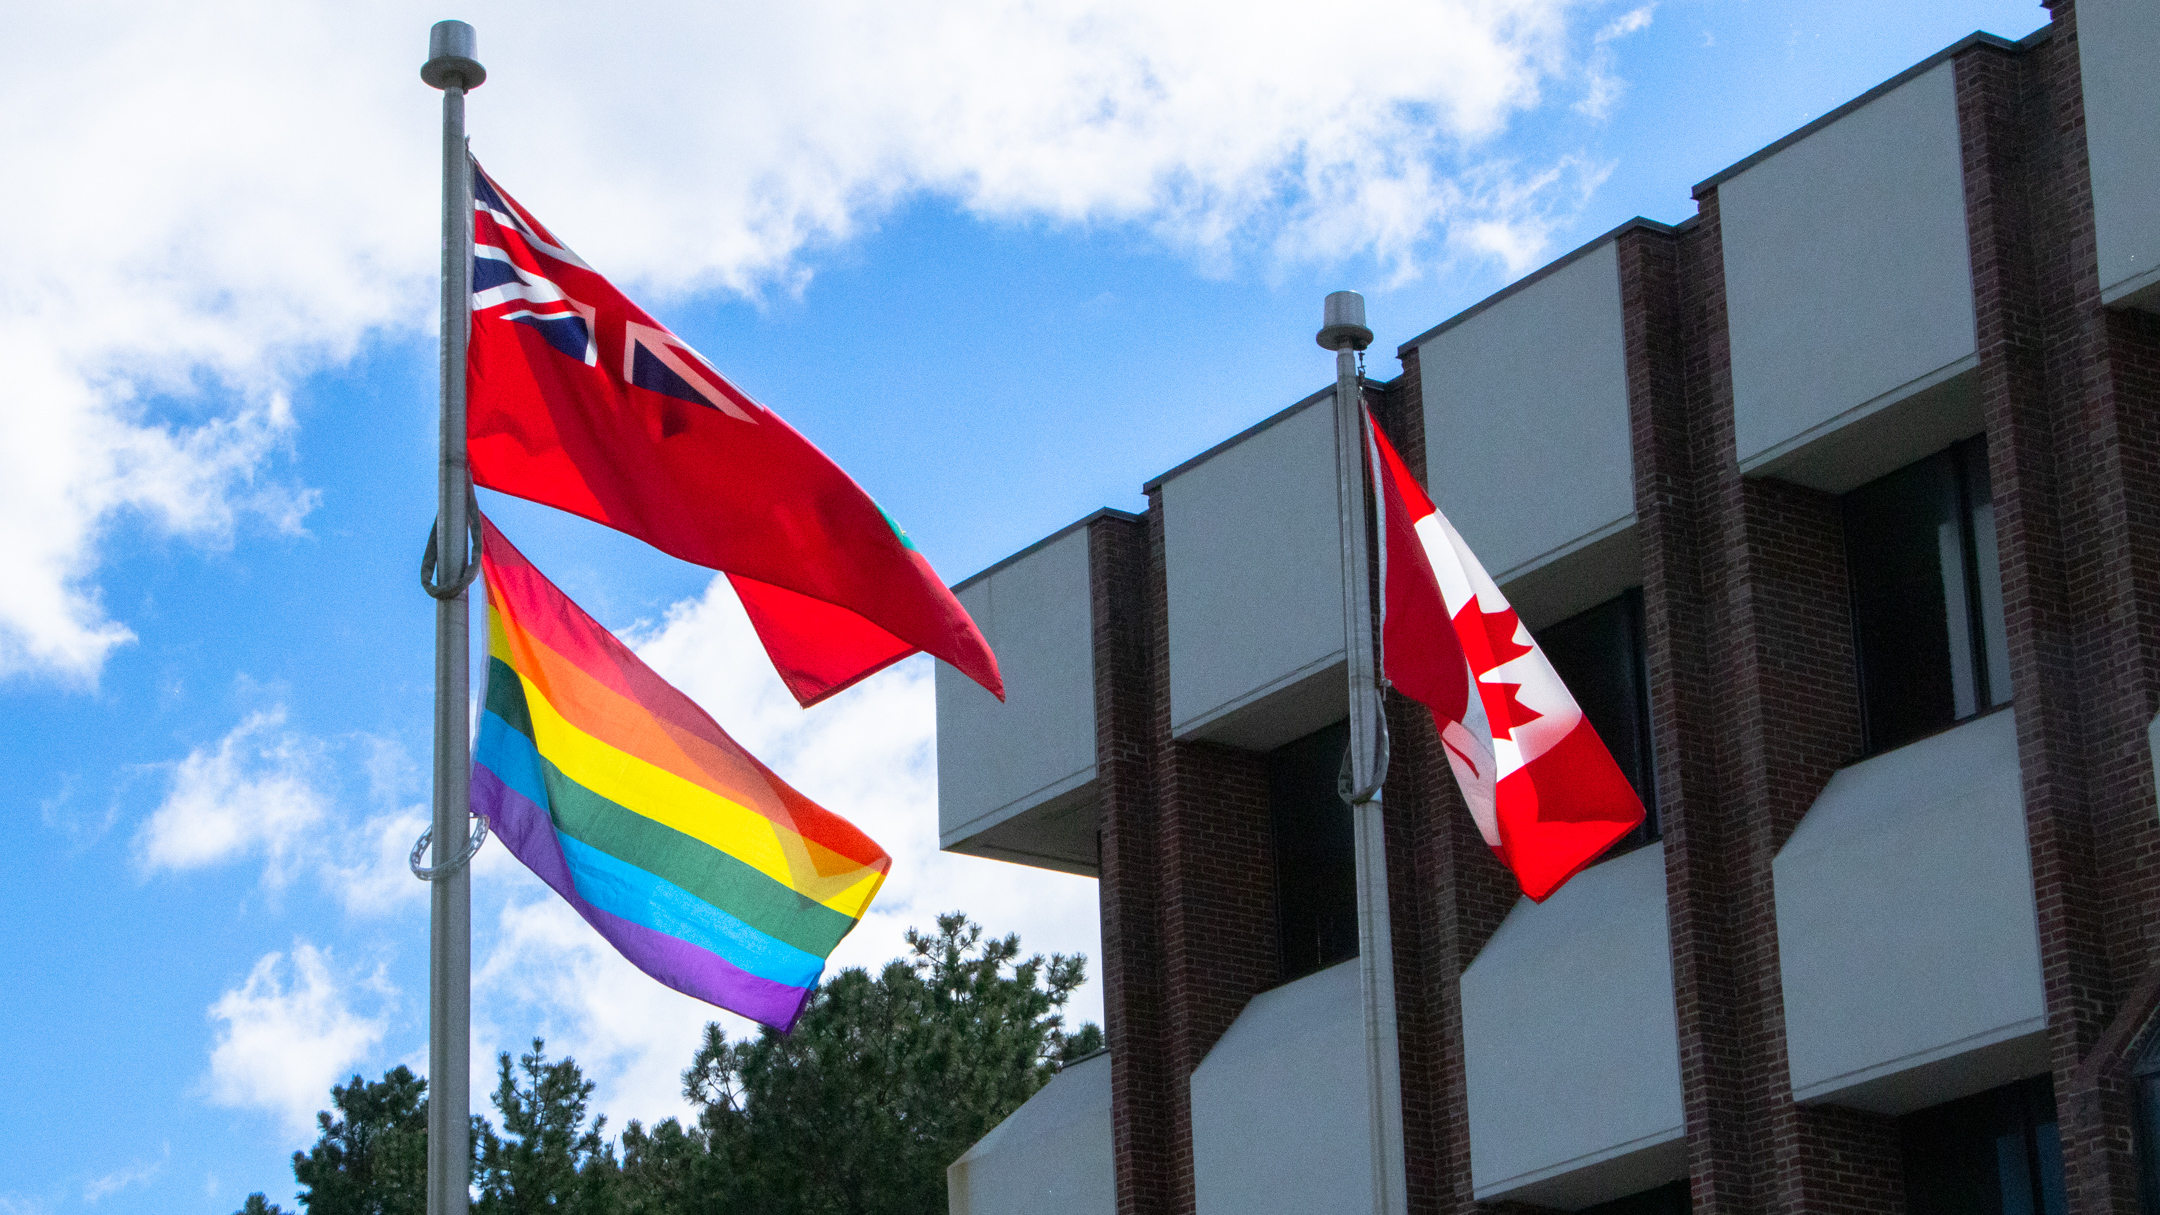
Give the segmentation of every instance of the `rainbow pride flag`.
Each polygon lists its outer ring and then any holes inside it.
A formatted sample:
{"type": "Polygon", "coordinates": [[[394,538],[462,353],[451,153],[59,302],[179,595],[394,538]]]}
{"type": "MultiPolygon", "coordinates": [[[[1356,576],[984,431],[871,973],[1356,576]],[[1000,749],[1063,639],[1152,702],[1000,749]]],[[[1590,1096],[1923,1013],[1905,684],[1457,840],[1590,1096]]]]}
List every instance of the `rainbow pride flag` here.
{"type": "Polygon", "coordinates": [[[667,683],[545,578],[485,519],[482,561],[488,600],[489,678],[473,768],[472,803],[515,856],[565,899],[633,964],[672,988],[785,1031],[797,1017],[832,950],[861,917],[889,871],[890,856],[849,822],[804,798],[743,749],[688,697],[667,683]]]}

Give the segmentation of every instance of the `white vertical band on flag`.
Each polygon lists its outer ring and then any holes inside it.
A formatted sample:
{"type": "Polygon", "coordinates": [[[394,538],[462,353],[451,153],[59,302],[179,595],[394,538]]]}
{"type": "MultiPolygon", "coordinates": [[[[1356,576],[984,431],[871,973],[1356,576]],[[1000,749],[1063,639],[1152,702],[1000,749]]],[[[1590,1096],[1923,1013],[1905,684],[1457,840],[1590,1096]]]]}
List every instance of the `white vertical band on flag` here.
{"type": "MultiPolygon", "coordinates": [[[[1446,722],[1440,729],[1441,742],[1475,825],[1487,846],[1500,847],[1495,786],[1499,774],[1490,729],[1474,673],[1465,662],[1460,679],[1466,693],[1463,719],[1446,722]]],[[[1440,583],[1443,605],[1452,617],[1474,594],[1458,560],[1452,560],[1454,538],[1452,530],[1436,512],[1412,523],[1424,550],[1424,561],[1440,583]],[[1425,526],[1437,520],[1440,531],[1438,535],[1425,526]],[[1448,589],[1451,576],[1455,590],[1448,589]]],[[[1385,520],[1393,498],[1384,490],[1389,475],[1379,449],[1379,431],[1368,416],[1364,444],[1378,512],[1382,517],[1380,552],[1381,620],[1378,646],[1383,679],[1386,671],[1386,602],[1389,583],[1388,548],[1385,520]]]]}
{"type": "Polygon", "coordinates": [[[1498,767],[1494,778],[1503,778],[1555,747],[1581,720],[1580,709],[1509,602],[1444,515],[1436,511],[1417,522],[1417,530],[1441,588],[1450,616],[1460,620],[1466,609],[1475,608],[1480,626],[1497,619],[1510,627],[1502,639],[1520,651],[1480,671],[1471,665],[1482,698],[1491,698],[1504,705],[1511,699],[1532,715],[1517,721],[1510,713],[1495,726],[1488,710],[1488,727],[1498,767]]]}
{"type": "Polygon", "coordinates": [[[1382,628],[1395,634],[1386,651],[1389,681],[1427,704],[1472,818],[1484,839],[1516,874],[1527,896],[1540,901],[1635,827],[1644,817],[1640,801],[1520,616],[1377,428],[1367,446],[1375,484],[1383,487],[1384,543],[1395,546],[1382,590],[1385,597],[1403,596],[1382,628]]]}

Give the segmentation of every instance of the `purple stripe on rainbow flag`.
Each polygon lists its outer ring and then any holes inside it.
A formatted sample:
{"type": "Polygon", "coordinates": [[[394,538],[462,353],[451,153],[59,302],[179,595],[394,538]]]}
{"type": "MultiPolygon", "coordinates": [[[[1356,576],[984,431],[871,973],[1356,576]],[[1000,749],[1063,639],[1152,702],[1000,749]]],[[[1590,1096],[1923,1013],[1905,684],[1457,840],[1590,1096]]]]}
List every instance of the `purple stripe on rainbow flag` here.
{"type": "Polygon", "coordinates": [[[539,876],[633,964],[679,992],[735,1011],[785,1032],[798,1016],[809,993],[808,989],[788,986],[745,972],[712,952],[596,908],[578,895],[549,813],[512,788],[484,764],[474,764],[470,801],[474,812],[486,815],[490,829],[521,862],[539,876]]]}

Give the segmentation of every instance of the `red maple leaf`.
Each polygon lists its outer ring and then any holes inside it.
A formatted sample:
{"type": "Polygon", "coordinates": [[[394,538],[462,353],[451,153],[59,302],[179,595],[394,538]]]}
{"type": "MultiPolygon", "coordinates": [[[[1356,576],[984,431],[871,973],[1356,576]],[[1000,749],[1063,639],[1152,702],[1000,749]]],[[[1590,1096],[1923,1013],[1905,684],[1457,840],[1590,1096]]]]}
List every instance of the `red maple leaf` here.
{"type": "Polygon", "coordinates": [[[1515,641],[1516,634],[1521,628],[1518,616],[1511,606],[1498,613],[1479,612],[1481,622],[1489,643],[1494,665],[1496,666],[1531,652],[1532,646],[1515,641]]]}
{"type": "Polygon", "coordinates": [[[1481,682],[1480,686],[1488,718],[1494,721],[1497,733],[1512,733],[1514,728],[1540,718],[1545,715],[1522,703],[1518,696],[1522,685],[1512,682],[1481,682]]]}
{"type": "Polygon", "coordinates": [[[1517,614],[1511,606],[1494,613],[1485,612],[1474,599],[1455,620],[1456,627],[1484,695],[1486,711],[1497,733],[1509,733],[1517,726],[1539,719],[1543,714],[1523,704],[1519,699],[1520,683],[1484,679],[1488,673],[1504,664],[1531,652],[1533,647],[1516,640],[1521,627],[1517,614]]]}
{"type": "Polygon", "coordinates": [[[1485,613],[1474,598],[1453,621],[1473,670],[1480,675],[1531,651],[1531,647],[1514,640],[1521,624],[1512,606],[1497,613],[1485,613]]]}

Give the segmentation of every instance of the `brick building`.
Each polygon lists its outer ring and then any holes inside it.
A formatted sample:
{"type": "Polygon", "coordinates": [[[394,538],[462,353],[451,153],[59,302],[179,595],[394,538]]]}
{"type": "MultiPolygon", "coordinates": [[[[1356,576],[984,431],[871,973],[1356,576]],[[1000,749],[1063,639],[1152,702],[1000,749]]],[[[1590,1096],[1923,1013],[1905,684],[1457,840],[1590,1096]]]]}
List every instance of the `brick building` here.
{"type": "MultiPolygon", "coordinates": [[[[1542,906],[1522,901],[1465,813],[1425,711],[1391,694],[1385,809],[1406,1209],[1932,1213],[2160,1210],[2152,1116],[2160,1106],[2160,850],[2154,776],[2160,661],[2160,18],[2152,0],[2062,0],[2051,24],[2019,43],[1975,34],[1694,188],[1697,215],[1676,227],[1635,219],[1400,347],[1401,375],[1368,389],[1378,417],[1541,640],[1653,810],[1653,822],[1542,906]]],[[[1100,511],[960,584],[1006,666],[1007,706],[939,671],[941,825],[946,848],[1099,877],[1109,1051],[1070,1068],[952,1167],[954,1212],[1372,1211],[1375,1205],[1347,809],[1333,794],[1346,708],[1330,389],[1150,481],[1144,515],[1100,511]]]]}

